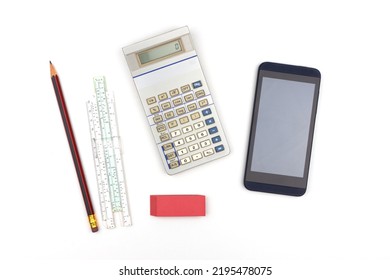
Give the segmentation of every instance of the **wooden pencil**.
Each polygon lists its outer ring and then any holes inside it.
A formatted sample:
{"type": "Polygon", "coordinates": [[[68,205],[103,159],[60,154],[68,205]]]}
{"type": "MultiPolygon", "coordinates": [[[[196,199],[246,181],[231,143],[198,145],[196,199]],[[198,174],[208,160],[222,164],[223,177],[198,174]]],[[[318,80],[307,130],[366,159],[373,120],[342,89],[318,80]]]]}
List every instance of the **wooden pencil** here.
{"type": "Polygon", "coordinates": [[[50,60],[50,70],[51,78],[56,96],[58,103],[59,108],[62,118],[67,137],[74,163],[80,186],[81,191],[88,217],[88,219],[92,232],[98,232],[98,227],[95,215],[88,188],[81,161],[76,142],[71,123],[67,109],[64,97],[57,72],[50,60]]]}

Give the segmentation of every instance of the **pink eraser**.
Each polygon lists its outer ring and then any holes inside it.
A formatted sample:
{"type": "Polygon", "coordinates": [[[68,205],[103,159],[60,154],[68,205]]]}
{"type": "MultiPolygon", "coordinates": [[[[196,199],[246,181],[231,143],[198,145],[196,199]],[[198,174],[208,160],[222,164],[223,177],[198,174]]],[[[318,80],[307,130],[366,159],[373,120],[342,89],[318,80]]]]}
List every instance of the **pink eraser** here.
{"type": "Polygon", "coordinates": [[[205,195],[150,195],[150,215],[155,216],[165,217],[174,216],[206,216],[205,205],[205,195]]]}

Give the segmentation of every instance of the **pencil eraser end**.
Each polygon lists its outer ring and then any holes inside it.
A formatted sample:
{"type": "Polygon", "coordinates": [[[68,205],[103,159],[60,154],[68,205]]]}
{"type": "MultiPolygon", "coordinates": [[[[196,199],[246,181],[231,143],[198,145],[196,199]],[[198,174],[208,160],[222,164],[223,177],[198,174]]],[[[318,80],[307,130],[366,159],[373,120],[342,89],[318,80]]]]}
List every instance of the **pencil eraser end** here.
{"type": "Polygon", "coordinates": [[[204,195],[150,195],[150,215],[160,217],[173,217],[196,216],[206,216],[206,206],[205,201],[206,199],[204,195]]]}
{"type": "Polygon", "coordinates": [[[91,228],[92,232],[98,232],[98,227],[93,227],[95,228],[91,228]]]}

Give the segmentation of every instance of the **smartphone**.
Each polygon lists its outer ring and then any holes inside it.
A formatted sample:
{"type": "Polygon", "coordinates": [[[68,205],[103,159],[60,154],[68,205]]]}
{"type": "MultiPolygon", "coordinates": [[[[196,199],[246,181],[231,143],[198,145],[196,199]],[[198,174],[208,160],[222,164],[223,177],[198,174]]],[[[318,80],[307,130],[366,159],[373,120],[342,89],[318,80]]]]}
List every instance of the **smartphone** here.
{"type": "Polygon", "coordinates": [[[268,62],[264,62],[259,67],[258,71],[249,141],[244,179],[244,185],[249,190],[296,196],[301,196],[306,192],[317,108],[321,75],[317,69],[305,67],[268,62]]]}

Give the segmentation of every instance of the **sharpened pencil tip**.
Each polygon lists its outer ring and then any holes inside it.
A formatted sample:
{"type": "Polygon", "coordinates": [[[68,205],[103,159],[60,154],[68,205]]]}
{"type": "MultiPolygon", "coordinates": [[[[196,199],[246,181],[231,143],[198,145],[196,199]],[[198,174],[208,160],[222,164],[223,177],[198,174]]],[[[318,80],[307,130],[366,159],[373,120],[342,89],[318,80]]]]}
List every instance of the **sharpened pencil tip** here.
{"type": "Polygon", "coordinates": [[[50,63],[50,73],[52,78],[54,75],[57,75],[57,73],[55,69],[53,63],[52,65],[51,61],[49,61],[50,63]]]}
{"type": "Polygon", "coordinates": [[[50,64],[52,64],[52,63],[49,59],[50,64]]]}

